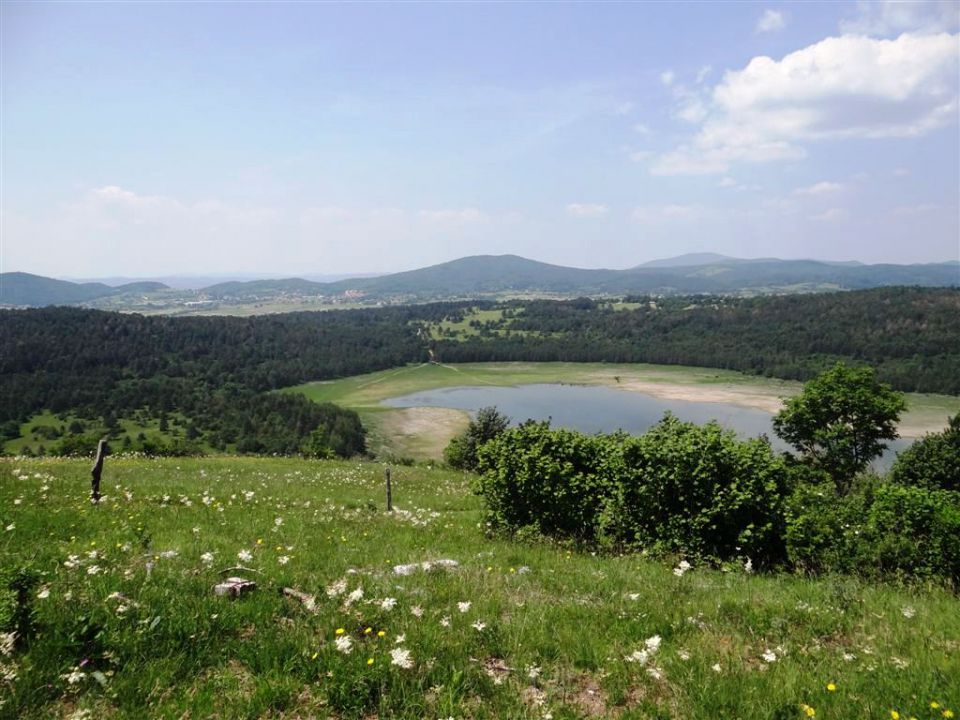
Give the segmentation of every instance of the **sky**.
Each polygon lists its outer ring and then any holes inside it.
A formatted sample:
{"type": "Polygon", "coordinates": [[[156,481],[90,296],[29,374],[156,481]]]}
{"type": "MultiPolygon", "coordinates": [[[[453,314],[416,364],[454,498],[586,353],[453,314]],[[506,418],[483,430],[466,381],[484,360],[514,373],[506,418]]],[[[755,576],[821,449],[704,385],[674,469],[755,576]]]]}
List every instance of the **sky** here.
{"type": "Polygon", "coordinates": [[[960,2],[655,3],[170,3],[16,2],[0,2],[0,270],[75,277],[248,273],[282,275],[394,272],[477,254],[510,253],[565,266],[622,268],[683,253],[904,263],[960,260],[960,2]]]}

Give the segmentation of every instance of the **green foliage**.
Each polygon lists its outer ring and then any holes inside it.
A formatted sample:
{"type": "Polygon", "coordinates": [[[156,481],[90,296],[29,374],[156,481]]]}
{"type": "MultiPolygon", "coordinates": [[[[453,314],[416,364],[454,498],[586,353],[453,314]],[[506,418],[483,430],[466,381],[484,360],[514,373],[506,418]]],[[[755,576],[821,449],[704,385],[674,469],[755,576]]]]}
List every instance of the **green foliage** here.
{"type": "Polygon", "coordinates": [[[515,531],[535,524],[544,535],[564,538],[595,539],[599,514],[604,502],[611,494],[609,465],[617,462],[621,444],[618,436],[590,436],[571,430],[550,428],[549,423],[530,421],[505,432],[493,441],[482,446],[479,452],[482,475],[478,489],[488,508],[488,520],[496,527],[515,531]]]}
{"type": "Polygon", "coordinates": [[[715,421],[703,426],[683,422],[670,414],[643,436],[626,440],[622,446],[622,463],[614,480],[614,495],[604,510],[601,530],[604,537],[626,547],[680,552],[703,557],[726,558],[746,556],[759,563],[768,564],[782,559],[782,506],[788,478],[784,461],[774,455],[768,443],[759,439],[740,441],[732,431],[724,430],[715,421]]]}
{"type": "Polygon", "coordinates": [[[788,558],[793,566],[814,573],[849,573],[874,577],[941,578],[956,584],[960,579],[960,494],[948,491],[899,486],[873,477],[861,483],[845,496],[838,496],[830,484],[798,486],[788,504],[786,538],[788,558]]]}
{"type": "Polygon", "coordinates": [[[485,443],[501,435],[507,428],[509,424],[509,419],[503,415],[494,407],[482,407],[477,413],[475,417],[471,419],[465,431],[451,440],[444,452],[444,460],[451,468],[475,471],[479,468],[478,449],[485,443]]]}
{"type": "Polygon", "coordinates": [[[920,439],[898,455],[891,471],[891,479],[897,483],[934,489],[960,491],[960,412],[950,419],[948,427],[940,433],[931,433],[920,439]]]}
{"type": "Polygon", "coordinates": [[[767,443],[757,440],[742,442],[713,422],[702,428],[669,415],[645,435],[634,439],[622,434],[589,436],[569,430],[551,430],[548,423],[526,423],[480,449],[483,472],[479,487],[493,525],[515,531],[534,525],[546,536],[596,541],[608,546],[676,552],[719,558],[749,556],[759,563],[781,559],[781,507],[787,481],[785,462],[775,457],[767,443]]]}
{"type": "Polygon", "coordinates": [[[903,396],[877,381],[874,370],[868,367],[852,368],[838,362],[833,368],[822,373],[805,385],[801,394],[786,401],[784,409],[774,417],[773,423],[776,434],[800,451],[805,461],[828,472],[834,479],[839,494],[846,494],[855,476],[887,447],[882,441],[898,437],[896,426],[900,413],[906,408],[903,396]]]}

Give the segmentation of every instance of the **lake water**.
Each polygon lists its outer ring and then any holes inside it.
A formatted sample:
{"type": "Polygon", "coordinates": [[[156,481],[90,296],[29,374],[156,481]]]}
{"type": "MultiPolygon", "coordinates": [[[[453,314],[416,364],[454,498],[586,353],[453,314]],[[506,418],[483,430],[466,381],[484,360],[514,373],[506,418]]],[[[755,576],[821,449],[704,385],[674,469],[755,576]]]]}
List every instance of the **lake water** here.
{"type": "MultiPolygon", "coordinates": [[[[612,387],[556,384],[530,384],[517,386],[454,387],[419,392],[385,400],[383,404],[393,407],[438,407],[459,409],[474,413],[482,407],[495,406],[515,423],[528,419],[542,420],[550,419],[553,426],[573,429],[588,433],[611,432],[621,429],[632,434],[641,434],[659,421],[668,410],[682,420],[702,424],[714,420],[745,438],[766,434],[775,448],[782,451],[788,448],[773,432],[772,415],[761,410],[742,407],[730,404],[663,399],[637,392],[621,390],[612,387]]],[[[910,445],[910,440],[900,439],[889,443],[889,449],[873,465],[878,470],[888,469],[898,451],[910,445]]]]}

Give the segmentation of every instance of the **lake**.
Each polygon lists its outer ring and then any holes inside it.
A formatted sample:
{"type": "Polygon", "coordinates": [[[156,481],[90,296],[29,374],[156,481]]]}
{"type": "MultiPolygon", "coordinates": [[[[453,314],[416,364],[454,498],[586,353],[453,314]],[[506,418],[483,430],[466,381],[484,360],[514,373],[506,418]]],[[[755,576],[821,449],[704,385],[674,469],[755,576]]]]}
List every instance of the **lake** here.
{"type": "MultiPolygon", "coordinates": [[[[612,432],[621,429],[632,434],[641,434],[655,424],[669,411],[682,420],[702,424],[715,420],[746,438],[766,434],[774,448],[785,451],[789,447],[773,433],[771,414],[761,410],[721,403],[663,399],[637,392],[596,385],[530,384],[516,386],[451,387],[419,392],[385,400],[382,404],[393,407],[438,407],[458,409],[474,413],[482,407],[495,406],[515,424],[527,419],[541,420],[550,419],[553,426],[574,429],[587,433],[612,432]]],[[[889,469],[897,451],[909,446],[912,441],[901,439],[889,443],[889,449],[872,465],[879,470],[889,469]]]]}

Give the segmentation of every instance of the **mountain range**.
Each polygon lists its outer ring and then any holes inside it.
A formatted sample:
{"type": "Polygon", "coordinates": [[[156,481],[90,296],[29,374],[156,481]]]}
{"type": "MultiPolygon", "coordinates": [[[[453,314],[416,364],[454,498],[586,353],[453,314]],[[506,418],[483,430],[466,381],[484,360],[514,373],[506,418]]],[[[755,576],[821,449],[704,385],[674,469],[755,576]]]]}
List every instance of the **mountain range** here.
{"type": "Polygon", "coordinates": [[[18,272],[0,274],[0,306],[39,306],[55,304],[84,304],[105,299],[121,302],[126,298],[187,296],[209,302],[249,302],[281,297],[351,297],[368,301],[419,301],[517,294],[584,295],[665,294],[753,294],[855,289],[894,285],[933,286],[960,286],[960,261],[903,265],[768,259],[740,259],[709,253],[700,253],[651,262],[628,269],[582,269],[539,262],[514,255],[473,256],[410,271],[370,277],[353,277],[332,282],[319,282],[298,278],[219,282],[195,291],[173,290],[163,283],[152,281],[134,282],[112,287],[101,282],[76,283],[18,272]]]}

